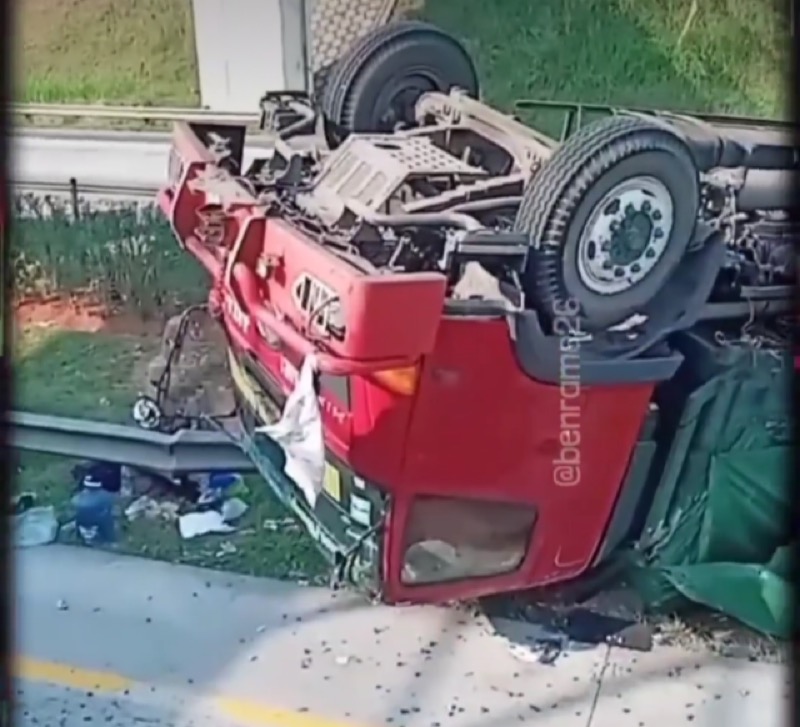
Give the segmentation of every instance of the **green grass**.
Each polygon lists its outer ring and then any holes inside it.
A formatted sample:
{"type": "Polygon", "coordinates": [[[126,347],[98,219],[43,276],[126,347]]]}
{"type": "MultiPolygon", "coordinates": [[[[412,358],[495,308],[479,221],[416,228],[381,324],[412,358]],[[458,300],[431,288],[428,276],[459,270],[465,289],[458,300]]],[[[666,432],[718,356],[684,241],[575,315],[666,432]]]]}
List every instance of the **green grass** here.
{"type": "Polygon", "coordinates": [[[18,208],[26,213],[17,215],[9,240],[11,268],[16,295],[35,296],[67,295],[78,292],[90,293],[108,307],[121,307],[146,317],[168,315],[174,310],[203,300],[207,289],[207,276],[201,266],[179,248],[167,221],[160,211],[122,204],[113,210],[95,211],[85,215],[76,223],[68,217],[63,207],[57,208],[55,214],[48,214],[40,200],[31,195],[19,195],[16,200],[18,208]]]}
{"type": "Polygon", "coordinates": [[[109,103],[195,106],[200,102],[196,64],[193,25],[190,0],[137,0],[133,2],[116,2],[112,0],[26,0],[15,5],[17,30],[15,54],[17,70],[17,99],[27,102],[54,103],[104,102],[109,103]]]}
{"type": "Polygon", "coordinates": [[[495,0],[490,8],[477,0],[428,0],[423,17],[459,36],[477,62],[486,100],[508,110],[520,98],[550,99],[773,115],[784,111],[790,40],[776,0],[701,0],[700,9],[680,44],[679,39],[691,6],[690,0],[538,0],[534,2],[495,0]]]}
{"type": "MultiPolygon", "coordinates": [[[[129,421],[130,406],[138,391],[137,368],[153,356],[159,344],[154,337],[58,330],[48,327],[32,327],[20,332],[15,341],[15,408],[28,411],[122,423],[129,421]]],[[[245,497],[249,508],[239,525],[239,532],[227,535],[210,535],[182,542],[175,523],[143,519],[130,522],[120,516],[121,537],[115,548],[121,552],[259,576],[317,579],[326,571],[313,543],[298,527],[290,525],[272,529],[273,523],[286,519],[286,512],[257,477],[248,477],[245,497]]],[[[54,505],[61,523],[71,520],[70,498],[75,487],[70,472],[78,460],[27,452],[20,454],[16,462],[16,490],[35,492],[40,503],[54,505]]]]}
{"type": "MultiPolygon", "coordinates": [[[[476,59],[488,101],[508,109],[518,97],[631,104],[766,115],[785,114],[790,41],[782,0],[697,0],[697,13],[690,18],[692,0],[496,0],[490,6],[479,0],[428,0],[422,16],[462,38],[476,59]]],[[[199,96],[190,0],[140,0],[131,4],[106,0],[26,0],[18,5],[18,62],[21,100],[48,102],[99,101],[156,104],[197,104],[199,96]]]]}
{"type": "Polygon", "coordinates": [[[154,341],[144,337],[57,330],[47,327],[32,327],[22,332],[15,344],[15,384],[14,388],[15,406],[31,412],[96,419],[102,421],[123,422],[127,419],[134,387],[134,374],[137,363],[155,354],[154,341]]]}

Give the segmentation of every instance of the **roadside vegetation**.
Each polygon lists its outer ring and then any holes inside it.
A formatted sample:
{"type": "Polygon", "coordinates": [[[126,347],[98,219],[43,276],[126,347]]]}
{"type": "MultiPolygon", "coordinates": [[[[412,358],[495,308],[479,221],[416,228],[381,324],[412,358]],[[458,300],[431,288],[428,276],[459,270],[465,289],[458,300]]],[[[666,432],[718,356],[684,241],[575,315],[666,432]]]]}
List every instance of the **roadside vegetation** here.
{"type": "MultiPolygon", "coordinates": [[[[128,424],[135,396],[146,391],[149,379],[148,365],[160,351],[163,321],[186,305],[205,299],[205,274],[178,250],[166,222],[149,209],[131,205],[85,214],[75,222],[65,203],[38,204],[30,197],[18,198],[11,254],[16,292],[13,349],[15,365],[14,408],[32,412],[128,424]]],[[[235,533],[183,541],[169,509],[130,521],[122,515],[117,518],[121,534],[115,547],[122,552],[255,575],[314,580],[324,571],[319,555],[257,478],[247,479],[245,500],[248,508],[235,533]]],[[[76,485],[72,472],[77,460],[35,453],[22,453],[17,460],[17,490],[34,493],[39,504],[53,505],[61,524],[70,522],[70,501],[76,485]]],[[[225,379],[224,362],[219,358],[202,362],[204,375],[225,379]]],[[[124,501],[125,506],[144,492],[136,492],[124,501]]],[[[68,530],[62,540],[73,542],[68,530]]]]}
{"type": "MultiPolygon", "coordinates": [[[[74,298],[67,306],[58,300],[22,308],[14,338],[15,378],[14,407],[25,411],[129,424],[131,404],[145,383],[147,366],[160,348],[160,326],[150,325],[133,316],[104,319],[87,306],[85,299],[74,298]]],[[[117,520],[118,538],[111,547],[123,553],[253,575],[316,582],[324,573],[323,563],[313,544],[287,515],[258,478],[246,478],[242,498],[249,507],[233,533],[200,537],[188,541],[181,538],[173,512],[165,504],[178,503],[179,499],[139,488],[121,498],[117,520]],[[132,521],[121,512],[124,508],[143,494],[162,507],[132,521]]],[[[70,500],[77,486],[72,470],[79,460],[25,451],[15,461],[17,492],[34,493],[38,504],[53,505],[62,526],[72,519],[70,500]]],[[[58,538],[63,543],[79,542],[67,526],[58,538]]],[[[144,488],[153,487],[149,480],[143,480],[144,488]]]]}
{"type": "MultiPolygon", "coordinates": [[[[783,115],[789,45],[777,0],[703,0],[698,9],[688,0],[496,0],[490,7],[475,0],[429,0],[422,16],[460,36],[477,61],[487,100],[506,110],[519,98],[575,100],[759,115],[783,115]]],[[[204,298],[204,277],[193,261],[180,253],[165,222],[154,211],[138,208],[92,210],[77,220],[27,199],[20,202],[10,241],[18,313],[15,340],[16,408],[112,421],[126,421],[131,401],[142,385],[142,367],[158,348],[164,319],[185,304],[204,298]]],[[[26,0],[18,5],[18,98],[23,101],[196,105],[199,98],[189,0],[141,0],[127,4],[101,0],[26,0]]],[[[317,577],[322,567],[308,540],[295,528],[277,525],[285,516],[257,481],[248,483],[248,512],[239,534],[223,538],[232,545],[221,549],[219,536],[182,543],[173,524],[144,520],[124,525],[126,535],[119,547],[134,553],[262,575],[317,577]]],[[[69,473],[73,463],[61,458],[27,454],[20,458],[19,486],[65,513],[73,483],[69,473]]]]}
{"type": "MultiPolygon", "coordinates": [[[[476,58],[488,100],[507,109],[518,97],[650,105],[767,115],[783,113],[790,44],[782,0],[544,0],[534,3],[517,0],[496,0],[488,13],[480,0],[428,0],[420,15],[460,36],[476,58]]],[[[190,0],[142,0],[130,4],[102,0],[26,0],[16,6],[18,99],[35,102],[88,102],[196,105],[199,101],[190,0]]]]}
{"type": "Polygon", "coordinates": [[[15,61],[17,84],[16,98],[23,102],[50,103],[105,103],[197,106],[199,95],[190,0],[137,0],[133,2],[116,2],[112,0],[25,0],[14,4],[16,31],[15,61]]]}

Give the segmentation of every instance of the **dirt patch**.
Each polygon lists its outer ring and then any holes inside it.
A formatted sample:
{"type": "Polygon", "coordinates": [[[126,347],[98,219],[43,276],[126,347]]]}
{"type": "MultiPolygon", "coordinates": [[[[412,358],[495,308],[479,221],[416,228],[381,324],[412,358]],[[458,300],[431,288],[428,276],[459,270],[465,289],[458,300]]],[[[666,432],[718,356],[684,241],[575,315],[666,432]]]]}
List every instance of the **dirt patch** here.
{"type": "MultiPolygon", "coordinates": [[[[165,320],[145,320],[133,314],[109,311],[101,305],[85,297],[74,296],[69,298],[29,299],[17,302],[14,307],[14,324],[17,331],[45,330],[54,332],[101,333],[106,335],[134,337],[142,340],[143,348],[159,350],[155,356],[144,356],[137,361],[131,382],[137,391],[156,397],[156,384],[162,376],[180,328],[182,317],[178,315],[165,320]]],[[[194,418],[204,414],[221,416],[233,412],[234,404],[227,363],[227,343],[221,327],[201,310],[189,316],[179,352],[170,366],[169,396],[163,401],[167,415],[180,414],[194,418]]]]}
{"type": "Polygon", "coordinates": [[[45,299],[26,299],[14,303],[14,323],[17,328],[45,327],[59,330],[92,333],[103,332],[111,334],[143,336],[158,336],[163,327],[163,322],[156,320],[142,320],[139,316],[117,312],[109,311],[100,304],[84,297],[73,296],[68,298],[56,297],[45,299]]]}
{"type": "Polygon", "coordinates": [[[160,350],[156,356],[141,363],[136,369],[134,382],[138,389],[155,398],[157,393],[156,384],[161,380],[183,324],[185,330],[178,351],[170,365],[168,396],[162,401],[164,412],[169,416],[197,417],[202,415],[227,416],[233,412],[235,405],[227,363],[227,342],[220,326],[201,310],[185,318],[179,315],[170,318],[162,328],[160,350]]]}
{"type": "MultiPolygon", "coordinates": [[[[18,301],[14,306],[14,326],[19,344],[41,345],[42,341],[58,334],[96,334],[108,338],[128,340],[134,349],[144,354],[134,357],[133,372],[115,384],[152,397],[157,398],[157,384],[163,375],[169,354],[177,335],[181,317],[175,316],[166,320],[145,320],[134,314],[110,311],[88,298],[74,297],[18,301]]],[[[187,331],[178,355],[170,365],[168,395],[161,402],[165,415],[195,418],[203,415],[226,416],[233,412],[234,404],[226,357],[227,343],[223,332],[219,325],[201,310],[189,316],[187,331]]]]}

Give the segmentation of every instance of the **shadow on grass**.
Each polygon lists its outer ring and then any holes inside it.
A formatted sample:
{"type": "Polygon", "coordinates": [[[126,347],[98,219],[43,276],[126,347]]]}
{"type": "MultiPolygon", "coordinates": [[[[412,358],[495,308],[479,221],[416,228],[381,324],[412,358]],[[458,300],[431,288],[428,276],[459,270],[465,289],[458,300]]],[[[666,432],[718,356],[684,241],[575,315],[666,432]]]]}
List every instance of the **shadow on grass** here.
{"type": "Polygon", "coordinates": [[[14,408],[33,412],[123,423],[128,419],[131,403],[138,392],[136,371],[157,348],[158,340],[143,336],[125,335],[34,328],[26,330],[15,343],[14,374],[14,408]]]}

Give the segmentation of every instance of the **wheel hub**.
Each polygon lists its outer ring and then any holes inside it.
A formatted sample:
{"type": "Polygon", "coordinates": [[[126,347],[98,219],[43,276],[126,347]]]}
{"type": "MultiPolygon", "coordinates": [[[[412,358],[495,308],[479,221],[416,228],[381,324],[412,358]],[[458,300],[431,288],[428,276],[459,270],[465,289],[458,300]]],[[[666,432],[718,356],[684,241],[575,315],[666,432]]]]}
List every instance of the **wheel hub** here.
{"type": "Polygon", "coordinates": [[[668,189],[657,178],[641,176],[628,179],[612,188],[593,209],[579,240],[577,254],[578,270],[582,283],[592,291],[602,295],[610,295],[622,292],[641,282],[656,266],[664,253],[673,226],[673,202],[668,189]]]}
{"type": "Polygon", "coordinates": [[[415,106],[417,101],[424,93],[436,90],[436,85],[428,78],[418,75],[411,75],[403,78],[390,85],[381,95],[376,104],[376,109],[379,114],[377,126],[380,130],[385,132],[401,130],[413,125],[415,121],[415,106]]]}

